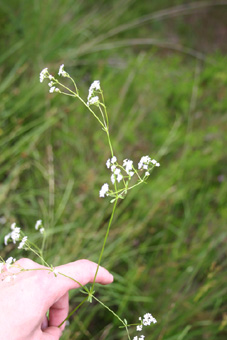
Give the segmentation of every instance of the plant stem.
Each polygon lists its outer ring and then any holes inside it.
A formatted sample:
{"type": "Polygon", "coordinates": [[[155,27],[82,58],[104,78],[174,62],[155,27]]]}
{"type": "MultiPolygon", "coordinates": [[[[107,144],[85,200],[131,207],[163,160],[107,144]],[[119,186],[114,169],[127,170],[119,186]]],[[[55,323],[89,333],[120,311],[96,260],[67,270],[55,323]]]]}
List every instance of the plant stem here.
{"type": "Polygon", "coordinates": [[[128,337],[129,340],[131,340],[127,327],[127,326],[121,318],[112,310],[97,298],[98,297],[93,296],[94,299],[98,302],[110,312],[121,322],[126,329],[128,337]]]}
{"type": "Polygon", "coordinates": [[[77,310],[79,309],[84,302],[87,302],[85,301],[89,298],[87,296],[72,312],[70,312],[66,319],[63,320],[61,324],[59,324],[58,328],[60,328],[63,324],[63,323],[69,319],[71,315],[73,315],[76,311],[77,310]]]}
{"type": "Polygon", "coordinates": [[[109,232],[112,222],[115,210],[117,205],[118,199],[118,197],[114,203],[113,209],[111,215],[108,225],[108,226],[105,237],[102,248],[99,258],[99,259],[96,271],[94,279],[92,286],[92,290],[90,291],[93,291],[95,283],[95,282],[100,265],[104,250],[105,246],[108,236],[109,232]]]}

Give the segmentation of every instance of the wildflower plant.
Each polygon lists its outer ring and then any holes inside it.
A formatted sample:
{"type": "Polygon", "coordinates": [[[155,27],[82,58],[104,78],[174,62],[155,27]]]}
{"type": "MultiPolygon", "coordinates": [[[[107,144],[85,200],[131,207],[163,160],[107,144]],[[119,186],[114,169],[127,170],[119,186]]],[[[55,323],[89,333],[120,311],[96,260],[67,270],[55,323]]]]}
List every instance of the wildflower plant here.
{"type": "MultiPolygon", "coordinates": [[[[79,100],[88,110],[98,122],[106,136],[110,151],[110,156],[105,165],[109,172],[109,180],[100,187],[99,194],[100,198],[109,198],[112,205],[112,212],[107,227],[101,251],[100,252],[97,268],[92,286],[90,290],[72,278],[70,278],[78,283],[82,287],[82,292],[86,294],[86,298],[81,302],[59,326],[59,327],[86,301],[90,302],[94,299],[115,316],[125,329],[129,340],[131,340],[128,328],[134,326],[139,334],[133,337],[133,340],[141,340],[146,339],[144,335],[140,334],[144,327],[149,326],[152,322],[154,325],[157,321],[150,313],[146,313],[143,317],[139,317],[139,322],[132,324],[128,324],[126,319],[122,319],[112,310],[94,295],[94,290],[95,282],[98,271],[100,265],[118,201],[124,199],[129,191],[141,184],[146,183],[153,169],[160,166],[158,162],[147,155],[141,157],[137,164],[127,158],[119,161],[114,152],[110,136],[109,125],[109,119],[102,89],[99,80],[95,80],[91,85],[88,92],[87,101],[80,96],[78,88],[74,80],[64,69],[63,63],[59,69],[57,78],[49,73],[48,68],[44,68],[40,74],[40,83],[48,79],[49,92],[69,96],[79,100]],[[67,78],[72,82],[72,87],[68,87],[59,78],[67,78]]],[[[35,229],[43,239],[41,248],[30,242],[28,238],[14,222],[11,226],[11,230],[4,238],[5,245],[12,241],[15,245],[19,241],[18,248],[31,251],[41,260],[42,264],[46,266],[48,271],[52,272],[56,276],[61,275],[66,276],[62,273],[56,272],[53,266],[48,264],[44,259],[43,252],[46,237],[46,233],[41,220],[38,220],[35,225],[35,229]]],[[[16,260],[11,257],[5,261],[0,256],[0,274],[3,273],[3,278],[7,283],[17,278],[15,272],[11,275],[10,270],[15,264],[16,260]]],[[[19,268],[18,274],[29,269],[19,268]]]]}

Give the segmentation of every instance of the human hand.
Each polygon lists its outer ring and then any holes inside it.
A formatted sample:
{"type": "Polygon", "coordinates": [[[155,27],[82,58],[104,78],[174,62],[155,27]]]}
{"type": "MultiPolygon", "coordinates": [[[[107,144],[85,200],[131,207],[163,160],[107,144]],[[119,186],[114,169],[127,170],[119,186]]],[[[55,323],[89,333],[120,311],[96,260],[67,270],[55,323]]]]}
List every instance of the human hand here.
{"type": "MultiPolygon", "coordinates": [[[[2,281],[0,276],[0,340],[58,340],[62,334],[65,326],[64,323],[59,329],[58,327],[68,314],[69,303],[68,300],[68,291],[80,287],[76,282],[59,274],[55,277],[54,273],[46,270],[33,270],[36,269],[47,268],[36,263],[26,258],[18,260],[10,270],[16,274],[16,279],[9,282],[2,281]],[[32,269],[32,271],[19,272],[19,268],[32,269]],[[49,309],[49,320],[47,319],[46,314],[49,309]]],[[[97,268],[97,264],[87,260],[80,260],[54,268],[55,270],[73,278],[83,285],[93,282],[97,268]]],[[[113,281],[113,276],[105,269],[99,266],[96,282],[104,285],[109,284],[113,281]]]]}

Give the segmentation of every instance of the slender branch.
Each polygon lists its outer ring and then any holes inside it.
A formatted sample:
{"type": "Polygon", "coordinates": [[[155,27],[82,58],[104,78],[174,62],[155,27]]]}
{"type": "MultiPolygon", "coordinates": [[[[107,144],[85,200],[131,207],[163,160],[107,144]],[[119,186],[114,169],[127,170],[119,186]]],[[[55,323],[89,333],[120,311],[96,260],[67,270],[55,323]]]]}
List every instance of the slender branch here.
{"type": "Polygon", "coordinates": [[[111,216],[109,222],[105,237],[102,248],[99,258],[97,267],[91,291],[93,291],[95,283],[95,282],[98,272],[100,265],[104,250],[105,246],[108,236],[109,232],[112,222],[115,210],[117,205],[118,200],[117,198],[114,204],[111,216]]]}
{"type": "Polygon", "coordinates": [[[93,296],[94,299],[98,302],[105,308],[110,312],[123,324],[124,328],[126,328],[127,333],[128,337],[129,340],[131,340],[127,327],[127,326],[121,318],[112,310],[106,305],[97,298],[98,297],[93,296]]]}
{"type": "Polygon", "coordinates": [[[64,323],[66,321],[77,311],[75,310],[78,310],[84,303],[85,302],[87,301],[88,297],[86,297],[73,311],[68,314],[67,318],[62,321],[61,324],[59,324],[58,328],[60,328],[64,323]]]}

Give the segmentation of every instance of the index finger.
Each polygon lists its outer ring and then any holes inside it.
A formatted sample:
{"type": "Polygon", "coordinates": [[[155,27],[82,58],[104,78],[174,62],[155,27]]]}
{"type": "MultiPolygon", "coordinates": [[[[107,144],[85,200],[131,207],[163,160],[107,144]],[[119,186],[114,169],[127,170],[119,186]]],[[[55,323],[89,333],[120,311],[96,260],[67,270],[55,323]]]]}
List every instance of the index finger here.
{"type": "MultiPolygon", "coordinates": [[[[58,279],[56,285],[56,289],[64,289],[68,290],[78,288],[82,285],[83,286],[94,281],[95,276],[97,268],[97,264],[91,261],[83,259],[63,265],[56,267],[56,272],[58,279]],[[65,275],[71,278],[70,279],[64,276],[65,275]],[[74,279],[75,281],[71,280],[74,279]]],[[[113,276],[103,267],[99,266],[99,269],[96,278],[95,282],[104,285],[109,284],[113,282],[113,276]]]]}

